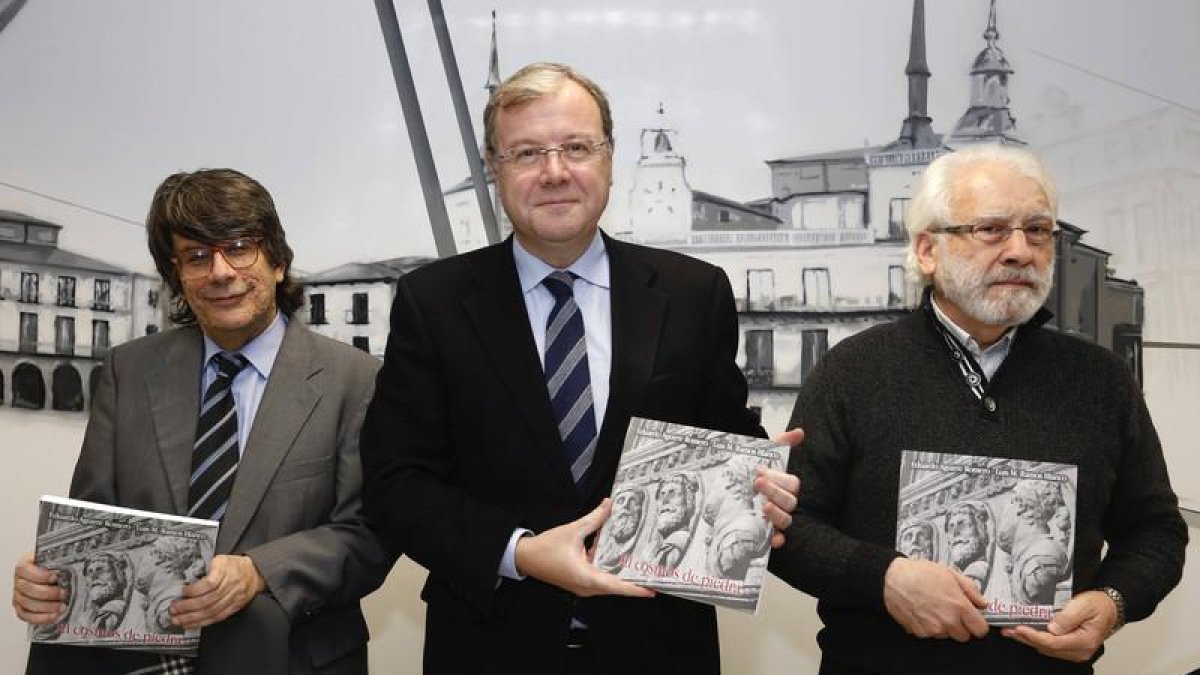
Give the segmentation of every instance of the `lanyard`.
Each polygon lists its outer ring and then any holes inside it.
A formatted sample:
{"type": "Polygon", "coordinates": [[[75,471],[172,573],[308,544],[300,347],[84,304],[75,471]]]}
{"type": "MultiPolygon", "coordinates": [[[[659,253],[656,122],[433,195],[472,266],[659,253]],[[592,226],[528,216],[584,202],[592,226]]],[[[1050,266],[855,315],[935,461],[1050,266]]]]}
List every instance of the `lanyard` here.
{"type": "MultiPolygon", "coordinates": [[[[972,355],[958,341],[938,318],[932,306],[932,292],[925,295],[922,305],[928,317],[943,339],[950,357],[956,364],[968,387],[977,399],[986,403],[991,401],[990,397],[985,401],[986,376],[972,355]]],[[[994,409],[994,401],[989,408],[994,409]]]]}

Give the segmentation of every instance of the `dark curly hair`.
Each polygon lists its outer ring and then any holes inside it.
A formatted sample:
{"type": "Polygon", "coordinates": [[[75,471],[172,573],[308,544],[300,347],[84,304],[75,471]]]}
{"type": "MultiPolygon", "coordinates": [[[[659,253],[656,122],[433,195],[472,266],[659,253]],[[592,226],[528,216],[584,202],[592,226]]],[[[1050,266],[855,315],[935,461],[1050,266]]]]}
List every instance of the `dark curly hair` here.
{"type": "Polygon", "coordinates": [[[304,303],[303,290],[291,277],[290,270],[294,255],[286,240],[273,200],[267,190],[253,178],[233,169],[203,169],[191,173],[183,172],[170,175],[156,189],[146,221],[149,248],[157,269],[172,293],[169,319],[178,324],[194,324],[197,318],[183,296],[181,283],[174,261],[173,234],[209,245],[240,237],[261,237],[263,250],[272,266],[283,266],[284,278],[276,287],[276,306],[289,318],[304,303]]]}

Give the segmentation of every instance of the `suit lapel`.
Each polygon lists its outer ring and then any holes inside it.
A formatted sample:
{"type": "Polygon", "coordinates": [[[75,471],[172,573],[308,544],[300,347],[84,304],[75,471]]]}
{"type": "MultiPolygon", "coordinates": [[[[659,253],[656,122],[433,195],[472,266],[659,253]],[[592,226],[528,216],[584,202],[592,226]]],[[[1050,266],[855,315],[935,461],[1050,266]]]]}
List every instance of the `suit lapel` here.
{"type": "Polygon", "coordinates": [[[550,464],[549,468],[557,478],[554,483],[573,492],[573,482],[563,452],[544,379],[541,362],[532,333],[512,255],[511,238],[505,243],[485,249],[470,258],[470,271],[476,291],[463,299],[464,309],[471,322],[479,343],[511,395],[512,406],[527,425],[538,449],[550,464]]]}
{"type": "Polygon", "coordinates": [[[240,460],[228,507],[218,535],[217,552],[233,550],[256,512],[271,481],[322,394],[311,379],[324,368],[312,347],[312,336],[295,319],[288,323],[287,329],[256,412],[253,426],[240,460]]]}
{"type": "Polygon", "coordinates": [[[610,267],[612,334],[612,354],[609,397],[604,420],[600,430],[596,454],[589,472],[592,488],[603,484],[607,491],[608,481],[599,479],[610,474],[619,457],[629,416],[638,412],[631,409],[638,401],[652,374],[668,303],[668,295],[654,287],[657,273],[652,267],[635,257],[628,245],[604,236],[610,267]]]}
{"type": "Polygon", "coordinates": [[[177,337],[169,342],[157,367],[148,370],[145,380],[157,447],[165,472],[171,496],[173,512],[187,514],[192,451],[199,412],[201,363],[203,351],[201,334],[194,326],[175,329],[177,337]]]}

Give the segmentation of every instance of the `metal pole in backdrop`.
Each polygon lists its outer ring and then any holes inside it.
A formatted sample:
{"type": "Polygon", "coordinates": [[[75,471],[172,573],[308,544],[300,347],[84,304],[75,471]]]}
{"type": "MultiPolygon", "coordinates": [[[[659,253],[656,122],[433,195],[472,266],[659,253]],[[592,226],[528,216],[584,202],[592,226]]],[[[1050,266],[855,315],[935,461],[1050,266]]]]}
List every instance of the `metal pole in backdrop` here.
{"type": "Polygon", "coordinates": [[[442,258],[454,255],[456,250],[444,201],[418,99],[412,74],[405,50],[396,12],[391,0],[374,0],[403,114],[414,155],[430,222],[437,254],[442,258]]]}
{"type": "Polygon", "coordinates": [[[499,242],[499,231],[487,184],[482,162],[473,129],[453,46],[448,32],[441,0],[428,0],[429,7],[438,44],[465,151],[486,237],[490,245],[499,242]]]}

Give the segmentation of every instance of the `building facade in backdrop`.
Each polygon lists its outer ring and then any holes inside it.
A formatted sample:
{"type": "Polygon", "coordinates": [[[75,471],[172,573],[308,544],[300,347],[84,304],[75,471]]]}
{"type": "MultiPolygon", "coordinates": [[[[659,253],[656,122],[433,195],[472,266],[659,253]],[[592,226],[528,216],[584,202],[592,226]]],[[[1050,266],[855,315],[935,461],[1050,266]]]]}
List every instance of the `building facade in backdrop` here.
{"type": "Polygon", "coordinates": [[[57,244],[62,226],[12,211],[0,211],[0,402],[16,408],[84,411],[89,405],[100,363],[112,347],[138,336],[158,331],[163,324],[159,279],[61,249],[57,244]]]}
{"type": "Polygon", "coordinates": [[[401,276],[433,260],[427,257],[409,256],[364,263],[349,263],[313,274],[297,276],[304,289],[306,304],[292,320],[304,320],[312,331],[354,346],[368,353],[382,358],[388,337],[390,308],[396,292],[396,284],[401,276]]]}
{"type": "MultiPolygon", "coordinates": [[[[975,143],[1025,144],[1010,108],[1009,83],[1015,71],[999,44],[995,0],[991,2],[982,37],[985,44],[969,67],[967,108],[947,135],[935,132],[927,108],[930,69],[926,60],[924,0],[914,0],[908,59],[908,113],[895,140],[887,145],[841,149],[809,155],[766,160],[770,175],[769,195],[744,202],[692,187],[678,129],[668,128],[660,105],[658,123],[642,130],[633,184],[628,193],[628,222],[609,229],[615,237],[685,253],[722,267],[729,276],[739,311],[740,345],[738,359],[750,385],[750,405],[759,409],[768,428],[784,428],[801,384],[827,350],[847,336],[905,314],[920,296],[905,273],[907,242],[904,218],[913,189],[925,167],[939,155],[975,143]]],[[[1140,379],[1144,293],[1138,283],[1113,276],[1107,252],[1082,241],[1087,230],[1065,222],[1058,250],[1055,288],[1046,305],[1057,315],[1050,325],[1120,352],[1140,379]]],[[[445,190],[444,197],[459,252],[487,244],[471,179],[445,190]]],[[[1051,146],[1047,162],[1075,150],[1051,146]]],[[[502,237],[512,230],[497,204],[502,237]]],[[[489,84],[497,80],[494,38],[489,84]]]]}

